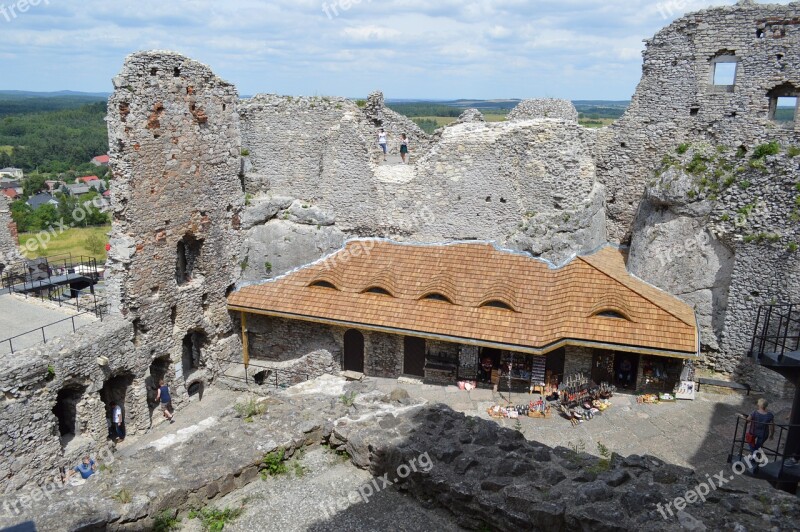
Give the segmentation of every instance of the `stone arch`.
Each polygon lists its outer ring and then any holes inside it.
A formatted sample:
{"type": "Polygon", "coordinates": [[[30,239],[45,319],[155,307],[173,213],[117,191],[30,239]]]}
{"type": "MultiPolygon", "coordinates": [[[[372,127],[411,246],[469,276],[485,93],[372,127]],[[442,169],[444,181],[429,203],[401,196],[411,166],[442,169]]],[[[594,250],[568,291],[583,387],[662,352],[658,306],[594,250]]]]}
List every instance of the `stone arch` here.
{"type": "Polygon", "coordinates": [[[131,372],[125,372],[110,378],[104,382],[103,386],[99,392],[101,400],[105,406],[106,417],[108,420],[111,416],[111,407],[112,403],[116,403],[122,408],[123,418],[123,425],[129,425],[131,421],[127,407],[132,406],[128,400],[135,377],[131,372]]]}

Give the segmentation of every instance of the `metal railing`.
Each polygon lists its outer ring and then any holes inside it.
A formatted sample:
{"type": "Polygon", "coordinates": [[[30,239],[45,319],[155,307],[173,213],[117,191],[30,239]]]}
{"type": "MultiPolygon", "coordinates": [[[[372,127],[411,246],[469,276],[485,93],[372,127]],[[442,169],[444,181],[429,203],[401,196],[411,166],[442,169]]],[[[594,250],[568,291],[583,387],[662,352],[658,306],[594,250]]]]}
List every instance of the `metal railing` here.
{"type": "MultiPolygon", "coordinates": [[[[779,481],[785,480],[790,476],[786,470],[786,461],[791,458],[797,459],[800,449],[786,449],[790,429],[795,431],[800,430],[800,425],[773,423],[774,429],[774,439],[766,439],[760,448],[766,457],[771,460],[767,470],[769,472],[767,480],[779,481]]],[[[746,420],[747,416],[738,413],[734,435],[731,446],[731,451],[728,457],[729,464],[740,459],[744,456],[750,454],[749,446],[745,448],[746,443],[745,439],[750,423],[746,420]]],[[[792,467],[791,472],[793,477],[797,476],[800,471],[800,465],[798,468],[792,467]]],[[[766,433],[769,434],[769,428],[766,433]]]]}
{"type": "Polygon", "coordinates": [[[308,373],[292,371],[281,368],[259,364],[251,360],[247,366],[242,360],[227,359],[220,362],[226,362],[230,365],[222,373],[221,375],[231,379],[243,381],[248,384],[252,381],[260,386],[267,385],[276,388],[285,388],[289,386],[310,380],[312,376],[308,373]],[[228,374],[228,371],[231,366],[237,366],[239,365],[244,366],[244,376],[228,374]],[[253,371],[249,368],[258,368],[258,371],[253,371]]]}
{"type": "Polygon", "coordinates": [[[800,348],[800,305],[796,304],[759,305],[749,355],[759,358],[766,353],[776,354],[780,363],[786,352],[797,352],[800,348]]]}
{"type": "MultiPolygon", "coordinates": [[[[53,326],[66,321],[71,321],[72,325],[72,332],[76,332],[77,328],[75,324],[75,318],[85,314],[94,314],[90,311],[85,311],[61,320],[56,321],[20,334],[4,339],[0,340],[0,346],[7,342],[9,346],[11,355],[15,352],[13,342],[14,340],[24,336],[39,332],[41,332],[42,339],[42,343],[47,343],[47,336],[45,332],[46,328],[53,326]]],[[[32,346],[32,345],[22,348],[25,349],[32,346]]],[[[51,339],[55,337],[51,335],[51,339]]]]}
{"type": "Polygon", "coordinates": [[[33,292],[39,299],[52,301],[61,306],[73,306],[80,311],[80,297],[85,289],[73,289],[73,284],[77,282],[88,282],[93,305],[89,306],[95,315],[102,320],[102,309],[98,306],[94,286],[100,279],[96,258],[89,256],[75,256],[67,254],[57,256],[26,260],[8,265],[0,274],[0,290],[22,294],[27,299],[33,292]],[[69,290],[69,297],[64,296],[69,290]],[[75,303],[70,303],[73,298],[75,303]]]}

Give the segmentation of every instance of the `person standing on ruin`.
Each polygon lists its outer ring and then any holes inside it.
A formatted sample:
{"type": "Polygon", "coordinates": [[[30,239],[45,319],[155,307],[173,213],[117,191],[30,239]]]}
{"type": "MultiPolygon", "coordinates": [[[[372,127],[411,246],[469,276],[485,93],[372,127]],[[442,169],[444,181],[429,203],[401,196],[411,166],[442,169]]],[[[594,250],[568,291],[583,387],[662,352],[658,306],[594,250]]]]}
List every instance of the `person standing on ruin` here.
{"type": "Polygon", "coordinates": [[[407,163],[406,162],[406,157],[409,152],[408,147],[408,140],[407,136],[404,132],[402,135],[401,133],[400,148],[400,154],[403,164],[407,163]]]}
{"type": "Polygon", "coordinates": [[[166,385],[164,379],[159,379],[159,387],[156,396],[156,400],[159,401],[165,418],[168,419],[172,424],[174,421],[174,409],[172,405],[171,398],[168,385],[166,385]]]}
{"type": "Polygon", "coordinates": [[[378,143],[381,148],[383,152],[384,160],[385,162],[387,159],[387,135],[384,129],[380,128],[378,135],[378,143]]]}

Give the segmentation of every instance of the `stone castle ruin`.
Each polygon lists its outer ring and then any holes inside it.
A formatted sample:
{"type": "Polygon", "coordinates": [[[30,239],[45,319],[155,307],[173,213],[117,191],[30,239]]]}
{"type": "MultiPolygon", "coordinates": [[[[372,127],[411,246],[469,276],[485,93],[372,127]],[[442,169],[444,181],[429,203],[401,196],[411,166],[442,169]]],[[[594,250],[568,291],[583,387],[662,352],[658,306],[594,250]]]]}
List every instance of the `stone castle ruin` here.
{"type": "MultiPolygon", "coordinates": [[[[755,367],[745,359],[756,310],[765,301],[800,301],[798,159],[792,147],[800,146],[800,121],[782,121],[776,112],[780,98],[797,98],[800,85],[800,4],[768,5],[740,2],[736,6],[708,9],[679,18],[647,41],[641,80],[627,113],[610,127],[594,130],[579,126],[573,104],[558,99],[521,102],[504,123],[487,123],[475,109],[429,137],[406,118],[384,107],[381,93],[373,93],[363,106],[344,98],[261,95],[240,101],[235,87],[217,78],[210,68],[175,53],[151,50],[130,55],[115,80],[108,119],[112,185],[113,224],[108,262],[110,317],[99,327],[0,359],[0,386],[4,392],[0,421],[0,487],[12,491],[105,444],[105,410],[113,399],[124,404],[130,434],[141,432],[160,420],[153,401],[154,384],[163,376],[173,385],[176,407],[197,399],[230,366],[241,365],[242,349],[239,320],[226,309],[226,299],[239,283],[270,279],[330,254],[354,237],[381,237],[404,242],[491,241],[559,265],[608,241],[629,246],[627,268],[636,276],[683,299],[697,310],[706,365],[762,388],[788,393],[777,374],[755,367]],[[375,137],[379,126],[388,130],[393,151],[401,132],[410,136],[413,165],[384,165],[375,137]],[[732,84],[716,74],[726,68],[736,69],[732,84]],[[781,145],[776,151],[762,148],[771,141],[781,145]]],[[[7,256],[4,209],[0,203],[0,260],[7,256]]]]}

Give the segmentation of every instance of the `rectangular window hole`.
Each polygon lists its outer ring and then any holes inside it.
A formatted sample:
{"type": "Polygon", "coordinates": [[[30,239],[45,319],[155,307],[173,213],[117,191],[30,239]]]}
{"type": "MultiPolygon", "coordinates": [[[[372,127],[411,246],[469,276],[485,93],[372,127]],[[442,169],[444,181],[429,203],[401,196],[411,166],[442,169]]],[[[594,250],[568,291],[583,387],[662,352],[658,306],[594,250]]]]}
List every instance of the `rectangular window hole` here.
{"type": "Polygon", "coordinates": [[[737,66],[737,62],[714,62],[713,85],[718,86],[731,86],[735,84],[737,66]]]}
{"type": "Polygon", "coordinates": [[[795,116],[797,105],[797,96],[784,96],[779,98],[778,96],[775,111],[774,120],[778,122],[787,123],[793,123],[795,120],[795,116]]]}

